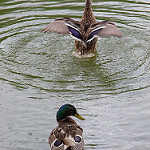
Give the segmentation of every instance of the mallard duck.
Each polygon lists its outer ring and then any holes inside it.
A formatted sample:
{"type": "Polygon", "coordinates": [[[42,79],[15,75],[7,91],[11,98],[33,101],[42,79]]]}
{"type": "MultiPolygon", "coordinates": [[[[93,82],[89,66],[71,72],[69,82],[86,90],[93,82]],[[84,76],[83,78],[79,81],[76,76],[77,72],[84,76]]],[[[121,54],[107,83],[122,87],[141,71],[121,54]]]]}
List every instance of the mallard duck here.
{"type": "Polygon", "coordinates": [[[54,32],[56,33],[69,35],[69,34],[75,39],[75,43],[76,51],[74,52],[73,53],[74,56],[79,57],[92,57],[95,55],[92,53],[96,51],[96,45],[98,37],[107,36],[114,36],[121,37],[122,35],[121,33],[114,23],[108,21],[96,22],[95,16],[94,15],[92,11],[92,0],[86,0],[84,12],[82,17],[80,21],[77,21],[67,17],[57,19],[42,30],[45,32],[54,32]]]}
{"type": "Polygon", "coordinates": [[[83,130],[80,126],[78,126],[76,122],[70,117],[68,116],[74,116],[81,120],[84,120],[84,118],[80,115],[79,114],[74,106],[70,104],[66,104],[62,106],[61,106],[58,111],[56,116],[58,124],[58,125],[55,129],[54,128],[50,134],[49,138],[49,142],[51,150],[84,150],[84,141],[82,136],[83,130]]]}

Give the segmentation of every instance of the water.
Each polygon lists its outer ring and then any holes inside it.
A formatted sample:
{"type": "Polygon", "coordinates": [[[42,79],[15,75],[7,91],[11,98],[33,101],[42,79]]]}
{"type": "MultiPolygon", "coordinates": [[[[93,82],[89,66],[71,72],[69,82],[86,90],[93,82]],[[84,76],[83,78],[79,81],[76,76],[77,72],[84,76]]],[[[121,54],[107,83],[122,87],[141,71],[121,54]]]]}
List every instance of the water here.
{"type": "Polygon", "coordinates": [[[66,16],[78,20],[81,18],[84,7],[84,1],[66,0],[61,1],[59,0],[44,1],[33,0],[29,1],[15,0],[2,0],[0,4],[0,86],[0,150],[49,150],[48,139],[49,133],[56,125],[55,115],[58,108],[65,103],[71,103],[76,106],[78,110],[86,119],[85,122],[75,119],[80,126],[84,128],[85,149],[90,150],[94,149],[99,150],[150,150],[150,66],[150,42],[150,22],[149,18],[150,2],[147,0],[109,0],[103,1],[97,0],[93,0],[93,10],[96,17],[97,21],[106,20],[114,22],[123,33],[123,38],[119,39],[114,37],[102,38],[98,41],[97,50],[97,56],[94,58],[80,59],[73,57],[71,53],[75,50],[74,46],[74,42],[70,36],[42,33],[41,30],[56,18],[66,16]]]}

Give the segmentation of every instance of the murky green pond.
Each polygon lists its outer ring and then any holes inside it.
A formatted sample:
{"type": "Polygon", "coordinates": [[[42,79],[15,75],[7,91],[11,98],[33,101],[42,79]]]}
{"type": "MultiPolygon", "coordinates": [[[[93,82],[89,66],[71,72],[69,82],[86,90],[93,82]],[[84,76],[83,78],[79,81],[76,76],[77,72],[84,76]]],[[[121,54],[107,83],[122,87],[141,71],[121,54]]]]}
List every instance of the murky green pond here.
{"type": "Polygon", "coordinates": [[[49,133],[56,125],[55,115],[58,108],[63,104],[70,103],[77,107],[79,111],[86,119],[85,121],[76,120],[79,125],[84,128],[85,149],[90,150],[150,150],[150,0],[93,0],[93,10],[96,17],[97,21],[106,20],[114,22],[123,33],[123,38],[119,39],[114,37],[103,38],[99,39],[97,46],[97,56],[93,58],[78,59],[73,56],[71,52],[75,50],[74,41],[70,36],[66,36],[54,34],[42,33],[41,30],[56,18],[66,16],[78,20],[81,18],[84,7],[84,0],[5,0],[1,0],[0,5],[0,100],[0,150],[49,150],[48,139],[49,133]]]}

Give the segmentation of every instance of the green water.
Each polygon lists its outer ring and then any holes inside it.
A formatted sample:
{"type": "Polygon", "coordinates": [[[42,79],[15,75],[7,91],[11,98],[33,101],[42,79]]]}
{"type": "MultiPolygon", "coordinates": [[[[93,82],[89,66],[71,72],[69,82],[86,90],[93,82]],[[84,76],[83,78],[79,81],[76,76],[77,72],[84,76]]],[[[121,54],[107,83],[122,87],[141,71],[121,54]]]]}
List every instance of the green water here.
{"type": "Polygon", "coordinates": [[[150,35],[150,12],[150,2],[147,0],[93,0],[93,10],[97,21],[108,20],[116,24],[123,34],[122,39],[113,37],[99,39],[97,46],[97,56],[93,58],[78,59],[73,56],[71,52],[75,50],[74,41],[70,36],[63,36],[63,35],[43,33],[42,29],[56,18],[61,17],[70,17],[77,20],[81,18],[84,8],[84,1],[74,0],[57,0],[45,1],[33,0],[29,1],[13,0],[4,0],[0,2],[0,100],[0,150],[49,150],[48,139],[49,133],[57,124],[55,117],[57,109],[64,103],[70,103],[77,107],[79,112],[86,120],[84,121],[76,120],[79,125],[84,129],[85,149],[90,150],[94,149],[97,150],[150,150],[150,86],[150,35]]]}

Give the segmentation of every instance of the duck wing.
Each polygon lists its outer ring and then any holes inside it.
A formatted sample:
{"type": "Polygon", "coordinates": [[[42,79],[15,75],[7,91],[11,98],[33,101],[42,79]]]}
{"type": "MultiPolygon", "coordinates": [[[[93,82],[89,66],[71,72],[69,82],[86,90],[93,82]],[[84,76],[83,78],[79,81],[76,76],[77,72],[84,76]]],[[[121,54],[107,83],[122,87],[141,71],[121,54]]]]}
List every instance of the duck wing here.
{"type": "Polygon", "coordinates": [[[82,131],[84,131],[80,129],[80,127],[76,129],[76,133],[74,138],[75,140],[75,144],[76,145],[72,146],[72,150],[84,150],[84,140],[82,136],[82,131]]]}
{"type": "Polygon", "coordinates": [[[83,150],[84,145],[84,141],[82,136],[82,132],[83,132],[82,128],[77,125],[72,124],[72,125],[59,126],[54,129],[51,133],[49,137],[49,142],[51,149],[52,150],[62,150],[66,149],[71,150],[83,150]]]}
{"type": "Polygon", "coordinates": [[[123,37],[122,36],[122,35],[120,31],[116,26],[114,23],[108,21],[104,21],[102,22],[98,22],[92,25],[90,34],[87,41],[88,42],[92,40],[96,37],[109,36],[123,37]]]}
{"type": "Polygon", "coordinates": [[[77,40],[81,41],[82,39],[82,38],[80,30],[80,22],[72,19],[71,18],[63,17],[65,18],[60,18],[55,20],[55,21],[51,23],[46,27],[42,30],[45,32],[53,32],[61,34],[70,34],[71,36],[77,40]]]}
{"type": "Polygon", "coordinates": [[[56,19],[55,21],[51,23],[42,30],[42,31],[47,32],[55,32],[61,34],[69,34],[70,33],[67,26],[65,24],[65,20],[62,18],[58,18],[60,19],[56,19]]]}

